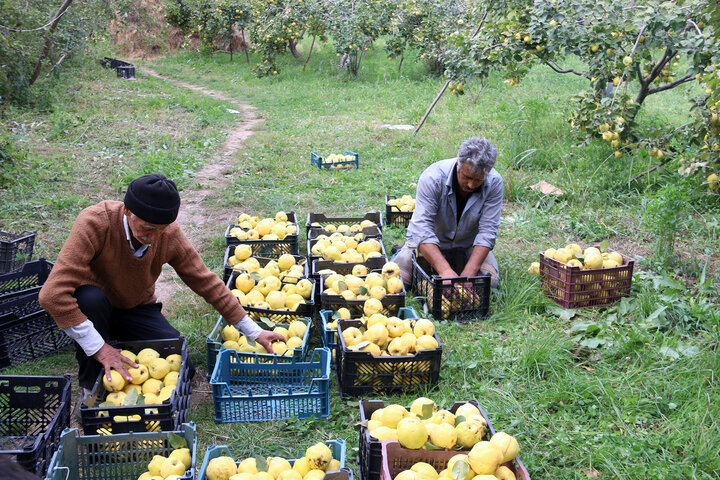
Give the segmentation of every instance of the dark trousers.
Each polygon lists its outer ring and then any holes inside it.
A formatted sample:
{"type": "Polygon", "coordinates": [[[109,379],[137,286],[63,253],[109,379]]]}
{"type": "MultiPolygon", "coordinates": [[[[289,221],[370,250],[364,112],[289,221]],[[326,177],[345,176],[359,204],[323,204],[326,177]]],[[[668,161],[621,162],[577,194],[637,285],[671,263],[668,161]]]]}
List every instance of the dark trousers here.
{"type": "MultiPolygon", "coordinates": [[[[98,286],[84,285],[77,288],[75,294],[80,309],[93,323],[95,328],[106,342],[115,341],[134,341],[169,339],[181,337],[179,331],[172,326],[161,312],[162,303],[145,304],[126,310],[114,308],[105,294],[98,286]]],[[[103,368],[101,364],[92,357],[88,357],[80,346],[76,342],[76,356],[79,366],[78,381],[83,388],[92,389],[103,368]]],[[[195,371],[194,366],[190,363],[189,368],[191,379],[195,371]]]]}

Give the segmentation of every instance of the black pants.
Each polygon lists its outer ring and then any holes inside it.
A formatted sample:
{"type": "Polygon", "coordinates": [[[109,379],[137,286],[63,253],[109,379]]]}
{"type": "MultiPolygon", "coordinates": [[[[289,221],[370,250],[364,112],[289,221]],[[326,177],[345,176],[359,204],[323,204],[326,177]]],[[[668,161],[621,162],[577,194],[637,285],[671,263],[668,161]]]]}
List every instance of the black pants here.
{"type": "MultiPolygon", "coordinates": [[[[80,309],[93,323],[95,328],[106,342],[115,341],[129,341],[171,339],[180,337],[179,331],[172,327],[161,311],[162,304],[158,303],[141,305],[131,309],[125,310],[114,308],[105,294],[98,286],[84,285],[77,288],[75,294],[80,309]]],[[[92,357],[88,357],[80,346],[76,342],[76,356],[79,366],[78,381],[83,388],[92,389],[100,374],[103,369],[102,365],[92,357]]],[[[189,366],[190,378],[194,375],[195,369],[191,362],[189,366]]]]}

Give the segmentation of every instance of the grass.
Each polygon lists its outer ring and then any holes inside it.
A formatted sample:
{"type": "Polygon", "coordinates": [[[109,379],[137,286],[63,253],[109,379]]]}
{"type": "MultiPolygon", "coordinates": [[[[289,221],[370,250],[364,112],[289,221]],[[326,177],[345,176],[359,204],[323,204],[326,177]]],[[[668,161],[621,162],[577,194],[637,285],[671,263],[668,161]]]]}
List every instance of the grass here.
{"type": "MultiPolygon", "coordinates": [[[[514,89],[492,76],[483,90],[470,84],[470,94],[460,98],[445,96],[419,134],[378,128],[381,123],[417,123],[443,81],[427,75],[421,63],[406,61],[401,72],[378,51],[371,51],[356,80],[337,70],[331,48],[317,45],[305,73],[290,56],[282,59],[280,76],[256,80],[243,60],[230,63],[226,55],[203,56],[188,52],[144,64],[161,73],[207,87],[256,106],[264,121],[236,157],[230,187],[211,193],[205,204],[229,219],[243,211],[271,214],[278,210],[294,210],[302,220],[310,211],[342,216],[383,209],[384,194],[413,193],[409,186],[431,162],[454,156],[463,138],[485,135],[499,146],[498,170],[505,178],[506,200],[496,251],[503,276],[500,291],[493,293],[489,319],[470,323],[437,322],[444,349],[439,388],[425,393],[443,407],[457,400],[478,399],[497,428],[518,436],[522,459],[533,478],[585,479],[594,476],[623,479],[716,478],[720,474],[718,408],[718,260],[710,260],[704,280],[699,272],[718,244],[717,212],[697,192],[688,203],[692,223],[678,236],[676,248],[695,269],[657,273],[639,261],[630,298],[611,307],[571,312],[559,310],[540,293],[538,281],[525,272],[540,250],[574,241],[583,245],[605,239],[624,253],[649,258],[652,238],[640,220],[650,198],[663,184],[679,182],[670,169],[659,169],[628,187],[628,179],[654,165],[647,155],[616,159],[603,141],[580,146],[565,121],[572,107],[568,97],[584,86],[580,79],[537,68],[514,89]],[[323,172],[309,166],[309,152],[338,153],[348,148],[360,153],[360,170],[323,172]],[[559,197],[542,195],[528,188],[543,179],[565,192],[559,197]]],[[[235,120],[224,103],[143,75],[135,83],[116,79],[106,71],[87,65],[62,79],[53,111],[11,111],[19,130],[19,144],[30,153],[15,183],[3,188],[0,216],[4,230],[39,229],[37,254],[55,257],[78,210],[103,198],[121,198],[121,186],[138,173],[161,169],[185,188],[193,187],[192,175],[214,152],[235,120]]],[[[358,400],[341,399],[333,377],[330,419],[215,425],[209,388],[200,369],[190,419],[198,424],[200,457],[210,443],[228,444],[236,457],[280,454],[294,459],[301,449],[321,439],[342,437],[348,441],[348,462],[356,472],[358,400]]],[[[198,297],[183,288],[166,307],[166,313],[186,337],[194,364],[205,366],[205,339],[218,315],[198,297]]],[[[640,120],[644,125],[681,124],[687,120],[683,93],[676,90],[652,97],[640,120]]],[[[72,354],[66,353],[10,368],[5,373],[54,374],[76,371],[72,354]]],[[[220,273],[225,224],[217,226],[218,237],[198,247],[210,268],[220,273]]],[[[404,228],[385,228],[385,249],[403,240],[404,228]]],[[[383,398],[388,402],[407,404],[421,392],[383,398]]]]}

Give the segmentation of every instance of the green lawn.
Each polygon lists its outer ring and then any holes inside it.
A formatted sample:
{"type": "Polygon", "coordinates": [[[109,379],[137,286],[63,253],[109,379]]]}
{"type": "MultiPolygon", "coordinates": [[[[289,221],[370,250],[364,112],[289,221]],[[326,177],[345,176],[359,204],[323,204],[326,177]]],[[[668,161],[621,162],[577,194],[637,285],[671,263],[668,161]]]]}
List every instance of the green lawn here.
{"type": "MultiPolygon", "coordinates": [[[[405,405],[421,393],[448,407],[456,400],[477,399],[497,428],[518,437],[521,457],[533,478],[585,479],[590,477],[628,479],[717,478],[720,473],[718,312],[717,216],[698,192],[690,197],[675,247],[684,260],[666,275],[651,267],[653,232],[642,222],[643,212],[660,186],[676,183],[690,189],[695,187],[675,178],[672,167],[659,169],[627,187],[629,178],[655,165],[647,155],[615,157],[607,144],[598,140],[582,146],[565,120],[572,108],[570,97],[584,86],[582,80],[537,67],[519,86],[512,87],[493,76],[482,90],[472,84],[466,97],[443,96],[420,133],[379,128],[381,124],[417,124],[444,81],[426,74],[422,65],[407,58],[401,72],[378,49],[370,52],[356,80],[337,70],[335,55],[327,45],[316,46],[306,70],[290,56],[282,59],[280,76],[256,80],[243,59],[185,53],[142,64],[166,75],[216,90],[257,107],[264,121],[237,156],[229,186],[204,199],[208,209],[229,219],[243,211],[266,214],[294,210],[303,221],[309,211],[344,216],[384,209],[384,194],[413,193],[409,185],[433,161],[454,156],[463,138],[485,135],[499,147],[498,170],[504,177],[506,197],[496,251],[502,274],[501,288],[491,296],[491,315],[486,320],[468,323],[438,322],[438,331],[445,350],[438,389],[383,399],[405,405]],[[541,250],[572,242],[584,245],[605,239],[615,248],[638,259],[631,297],[610,308],[562,311],[540,293],[538,280],[525,271],[541,250]],[[360,153],[360,170],[325,172],[309,166],[310,152],[340,153],[347,148],[360,153]],[[543,179],[564,191],[561,197],[546,197],[528,188],[543,179]]],[[[121,198],[121,186],[138,174],[161,169],[185,188],[193,188],[192,176],[215,151],[236,119],[225,103],[141,74],[136,81],[124,81],[89,63],[61,79],[52,111],[10,111],[21,147],[28,151],[14,182],[0,189],[0,226],[6,230],[38,229],[37,255],[54,259],[78,210],[103,198],[121,198]]],[[[228,444],[236,457],[278,454],[294,459],[299,450],[323,439],[342,437],[348,441],[348,461],[357,476],[358,399],[341,399],[332,377],[331,416],[326,420],[215,424],[209,384],[200,370],[190,419],[198,424],[199,458],[209,444],[228,444]]],[[[185,288],[174,297],[166,312],[187,338],[194,363],[205,365],[205,340],[218,314],[185,288]]],[[[684,93],[676,90],[652,99],[641,119],[646,124],[680,124],[687,120],[684,93]]],[[[73,356],[68,352],[5,370],[13,374],[56,374],[75,371],[73,356]]],[[[197,247],[213,271],[221,272],[225,224],[218,224],[216,237],[197,247]]],[[[403,240],[403,229],[385,229],[385,249],[403,240]]]]}

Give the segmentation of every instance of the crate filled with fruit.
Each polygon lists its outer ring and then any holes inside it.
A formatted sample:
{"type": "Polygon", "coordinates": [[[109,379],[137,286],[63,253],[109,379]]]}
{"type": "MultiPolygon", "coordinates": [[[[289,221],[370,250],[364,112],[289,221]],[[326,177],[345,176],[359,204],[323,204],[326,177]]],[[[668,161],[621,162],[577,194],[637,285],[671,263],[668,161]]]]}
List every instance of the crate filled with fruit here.
{"type": "Polygon", "coordinates": [[[325,231],[325,233],[330,232],[340,232],[344,234],[361,232],[368,234],[364,229],[368,227],[374,227],[381,232],[383,224],[380,212],[366,212],[363,216],[355,217],[351,216],[339,217],[331,217],[323,213],[309,213],[306,222],[307,238],[311,238],[311,230],[316,229],[325,231]]]}
{"type": "Polygon", "coordinates": [[[307,265],[302,257],[285,254],[276,260],[251,257],[235,266],[226,280],[226,284],[254,321],[265,317],[276,322],[285,322],[299,317],[310,316],[314,313],[314,299],[315,281],[309,278],[307,274],[307,265]]]}
{"type": "Polygon", "coordinates": [[[83,479],[106,480],[128,479],[133,480],[190,480],[195,478],[197,440],[195,423],[186,423],[171,431],[116,433],[109,435],[78,435],[77,429],[66,429],[61,437],[59,447],[54,454],[45,480],[79,480],[83,479]]]}
{"type": "Polygon", "coordinates": [[[115,345],[122,350],[122,354],[137,364],[137,368],[127,368],[132,379],[129,383],[115,370],[111,370],[111,378],[109,381],[103,370],[90,394],[85,396],[80,406],[81,421],[85,435],[167,430],[176,430],[187,418],[191,393],[190,370],[185,338],[176,339],[146,341],[124,342],[115,345]]]}
{"type": "Polygon", "coordinates": [[[462,321],[478,320],[487,317],[489,310],[491,283],[491,278],[489,274],[481,274],[476,276],[466,277],[443,278],[438,275],[426,259],[418,255],[413,255],[412,270],[412,292],[434,318],[462,321]]]}
{"type": "Polygon", "coordinates": [[[254,216],[244,213],[239,215],[237,221],[227,227],[225,235],[227,245],[247,245],[251,247],[251,255],[276,258],[285,253],[299,255],[298,226],[294,212],[285,213],[281,211],[276,213],[275,217],[262,217],[254,216]]]}
{"type": "Polygon", "coordinates": [[[259,354],[261,361],[271,362],[277,356],[290,357],[300,361],[305,358],[309,350],[312,321],[312,317],[301,317],[281,323],[277,323],[265,318],[256,321],[257,325],[266,330],[271,330],[282,335],[286,339],[282,341],[276,341],[271,344],[273,351],[269,352],[260,344],[245,337],[233,326],[227,324],[221,315],[206,340],[207,352],[207,372],[208,378],[212,374],[219,352],[224,348],[236,351],[244,358],[255,358],[254,354],[259,354]]]}
{"type": "Polygon", "coordinates": [[[399,265],[387,261],[378,272],[370,272],[365,275],[342,274],[334,272],[330,273],[320,273],[320,301],[322,309],[336,311],[343,307],[349,310],[352,316],[371,315],[375,313],[382,313],[386,315],[396,315],[399,309],[405,305],[405,291],[403,283],[399,275],[399,265]]]}
{"type": "Polygon", "coordinates": [[[279,456],[267,457],[250,457],[237,461],[226,445],[211,445],[207,448],[197,480],[228,480],[234,475],[244,475],[236,478],[263,480],[352,480],[352,472],[345,466],[346,442],[340,438],[317,443],[306,449],[298,459],[288,459],[279,456]]]}
{"type": "Polygon", "coordinates": [[[347,150],[342,154],[336,154],[334,153],[323,156],[314,151],[311,152],[311,165],[316,167],[322,170],[359,168],[359,157],[358,153],[347,150]]]}
{"type": "MultiPolygon", "coordinates": [[[[337,311],[329,310],[320,310],[321,328],[321,339],[323,347],[327,347],[331,350],[333,358],[333,368],[335,368],[335,360],[337,355],[338,337],[338,326],[337,322],[340,320],[348,320],[352,319],[350,311],[344,307],[340,307],[337,311]]],[[[413,307],[401,307],[398,312],[397,317],[402,318],[419,318],[413,307]]],[[[356,320],[367,320],[367,316],[353,318],[356,320]]]]}
{"type": "Polygon", "coordinates": [[[430,319],[418,318],[413,309],[402,309],[398,316],[386,316],[380,313],[373,313],[360,319],[337,320],[337,346],[336,369],[340,393],[347,396],[356,396],[375,393],[395,393],[422,388],[431,388],[438,383],[443,348],[435,330],[435,325],[430,319]]]}
{"type": "MultiPolygon", "coordinates": [[[[413,466],[419,462],[427,463],[434,469],[438,478],[446,468],[450,458],[467,464],[466,479],[477,475],[472,468],[469,459],[476,459],[476,453],[487,448],[490,443],[502,454],[501,459],[493,453],[485,468],[480,470],[494,474],[500,466],[504,466],[519,478],[529,478],[523,465],[516,457],[520,447],[514,438],[502,432],[497,433],[486,414],[475,400],[457,402],[445,409],[439,407],[429,398],[419,397],[408,407],[396,404],[387,404],[381,400],[360,400],[360,417],[361,423],[359,453],[359,466],[362,477],[371,480],[386,478],[393,480],[402,470],[417,470],[428,466],[413,466]]],[[[449,480],[454,477],[446,474],[453,472],[452,466],[444,475],[449,480]]],[[[504,468],[499,473],[504,474],[504,468]]]]}
{"type": "Polygon", "coordinates": [[[634,264],[634,259],[612,250],[604,243],[584,248],[577,244],[569,244],[561,248],[550,248],[540,253],[540,261],[531,263],[529,272],[539,276],[543,290],[548,297],[564,308],[584,308],[608,305],[630,294],[634,264]]]}
{"type": "Polygon", "coordinates": [[[328,269],[340,273],[350,273],[356,265],[364,265],[366,271],[381,268],[387,261],[387,257],[381,237],[367,238],[361,233],[350,235],[345,235],[338,233],[334,233],[329,236],[320,235],[314,239],[308,239],[308,258],[311,265],[310,269],[313,276],[318,275],[320,270],[328,269]]]}
{"type": "Polygon", "coordinates": [[[385,217],[387,225],[395,225],[404,227],[408,226],[413,214],[415,207],[415,198],[408,194],[397,197],[394,195],[385,195],[385,217]]]}
{"type": "Polygon", "coordinates": [[[246,354],[223,348],[218,355],[210,381],[212,389],[215,414],[214,418],[217,423],[278,420],[292,417],[296,417],[301,420],[308,418],[327,418],[330,413],[329,391],[330,387],[330,351],[326,348],[317,348],[308,356],[307,360],[297,360],[292,357],[278,355],[268,358],[256,353],[246,354]]]}

